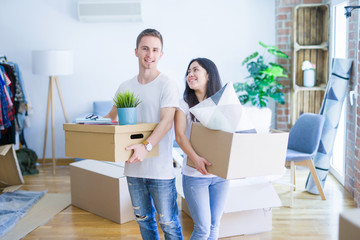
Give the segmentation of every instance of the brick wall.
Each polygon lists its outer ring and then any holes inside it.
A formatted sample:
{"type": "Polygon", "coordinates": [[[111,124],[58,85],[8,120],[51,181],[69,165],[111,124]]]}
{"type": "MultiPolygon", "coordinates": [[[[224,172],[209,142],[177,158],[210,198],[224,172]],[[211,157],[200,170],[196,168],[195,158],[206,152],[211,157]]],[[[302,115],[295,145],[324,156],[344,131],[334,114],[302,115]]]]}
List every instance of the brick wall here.
{"type": "MultiPolygon", "coordinates": [[[[346,150],[345,188],[349,191],[354,198],[356,207],[360,207],[360,100],[358,96],[354,100],[355,104],[351,106],[348,101],[347,108],[347,119],[346,150]]],[[[359,10],[352,10],[352,16],[348,20],[348,27],[349,31],[348,40],[348,58],[352,59],[353,61],[351,76],[349,83],[349,91],[353,90],[357,87],[359,92],[360,77],[359,73],[360,67],[360,45],[359,16],[359,10]]],[[[348,5],[359,5],[359,0],[350,0],[348,5]]]]}
{"type": "MultiPolygon", "coordinates": [[[[277,104],[277,108],[276,127],[282,130],[286,130],[290,129],[291,97],[290,99],[292,68],[292,27],[293,7],[299,4],[324,3],[330,4],[330,0],[276,0],[275,17],[276,15],[276,43],[279,48],[291,57],[287,60],[278,61],[285,66],[289,73],[289,78],[280,82],[286,87],[284,91],[286,98],[286,105],[277,104]]],[[[360,207],[360,98],[358,96],[355,101],[358,103],[352,107],[348,102],[347,109],[347,130],[346,139],[347,143],[346,150],[346,168],[345,187],[353,196],[357,207],[360,207]]],[[[349,91],[357,87],[360,94],[360,77],[358,73],[360,70],[360,38],[359,23],[358,19],[360,14],[360,9],[352,10],[352,17],[348,19],[349,23],[349,36],[348,49],[349,58],[354,60],[351,77],[349,83],[349,91]]],[[[348,5],[360,5],[360,0],[350,0],[348,5]]]]}

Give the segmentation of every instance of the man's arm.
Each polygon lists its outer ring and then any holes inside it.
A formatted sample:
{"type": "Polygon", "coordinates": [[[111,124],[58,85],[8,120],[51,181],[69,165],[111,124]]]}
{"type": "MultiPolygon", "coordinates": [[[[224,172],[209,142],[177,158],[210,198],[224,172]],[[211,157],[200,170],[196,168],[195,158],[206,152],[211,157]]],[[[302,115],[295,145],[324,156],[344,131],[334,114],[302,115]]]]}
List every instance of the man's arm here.
{"type": "MultiPolygon", "coordinates": [[[[171,128],[173,123],[175,111],[175,107],[166,107],[161,109],[160,116],[160,121],[159,123],[153,131],[152,133],[147,139],[153,146],[157,145],[160,141],[166,134],[171,128]]],[[[126,150],[131,151],[129,150],[134,150],[134,152],[130,158],[127,162],[130,163],[140,162],[144,160],[148,152],[143,144],[136,144],[127,147],[126,150]]]]}
{"type": "Polygon", "coordinates": [[[117,108],[114,106],[113,106],[108,114],[103,117],[105,118],[109,118],[113,121],[116,121],[117,119],[117,108]]]}

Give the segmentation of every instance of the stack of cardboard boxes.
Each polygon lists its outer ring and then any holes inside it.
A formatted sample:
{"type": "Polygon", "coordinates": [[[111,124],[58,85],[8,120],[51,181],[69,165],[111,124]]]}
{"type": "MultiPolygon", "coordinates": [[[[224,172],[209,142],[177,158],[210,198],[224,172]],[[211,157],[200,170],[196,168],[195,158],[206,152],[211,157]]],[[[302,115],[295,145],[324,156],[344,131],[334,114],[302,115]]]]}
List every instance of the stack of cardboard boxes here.
{"type": "MultiPolygon", "coordinates": [[[[263,183],[257,182],[259,183],[239,179],[241,180],[230,180],[230,187],[227,200],[222,218],[220,224],[219,237],[228,237],[232,236],[253,234],[270,231],[272,230],[272,208],[282,206],[281,202],[271,183],[266,181],[265,178],[263,183]]],[[[191,215],[189,211],[184,197],[180,189],[179,193],[182,197],[182,209],[187,215],[191,217],[191,215]]]]}
{"type": "MultiPolygon", "coordinates": [[[[194,127],[191,136],[192,144],[197,152],[212,162],[212,168],[208,168],[210,172],[227,179],[233,179],[283,174],[287,145],[288,133],[276,131],[266,134],[229,133],[207,129],[199,125],[194,127]]],[[[126,183],[126,179],[123,175],[123,164],[88,160],[85,160],[71,164],[71,171],[72,203],[76,206],[104,217],[118,223],[123,223],[134,219],[131,203],[126,183]]],[[[223,237],[271,231],[272,227],[272,208],[281,206],[281,202],[269,180],[250,184],[247,180],[241,179],[239,180],[231,180],[229,195],[220,227],[220,237],[223,237]]],[[[72,124],[64,124],[65,136],[65,148],[67,156],[119,162],[124,162],[130,157],[129,153],[125,151],[124,155],[117,150],[123,150],[126,146],[136,143],[140,143],[150,135],[156,124],[140,124],[129,126],[95,126],[72,124]],[[130,136],[137,136],[135,140],[130,136]],[[109,156],[109,152],[114,153],[109,156]]],[[[182,198],[182,209],[190,216],[181,188],[181,174],[178,170],[177,185],[178,190],[182,198]]],[[[158,155],[157,150],[153,150],[153,155],[158,155]]]]}

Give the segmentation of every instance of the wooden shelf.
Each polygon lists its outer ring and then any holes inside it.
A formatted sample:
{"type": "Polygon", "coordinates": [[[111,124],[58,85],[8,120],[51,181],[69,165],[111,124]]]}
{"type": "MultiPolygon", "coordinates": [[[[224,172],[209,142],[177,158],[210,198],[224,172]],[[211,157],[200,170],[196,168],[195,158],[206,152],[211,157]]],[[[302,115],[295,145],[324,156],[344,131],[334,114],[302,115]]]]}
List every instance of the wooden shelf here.
{"type": "Polygon", "coordinates": [[[317,49],[328,50],[328,43],[323,43],[319,45],[300,45],[296,43],[294,45],[294,49],[297,51],[303,49],[317,49]]]}
{"type": "Polygon", "coordinates": [[[306,112],[319,113],[323,99],[329,75],[329,8],[328,4],[302,4],[295,6],[293,14],[293,60],[292,83],[292,94],[291,121],[293,125],[297,119],[301,114],[306,112]],[[303,87],[303,76],[302,63],[307,60],[316,65],[315,76],[316,81],[314,87],[303,87]]]}
{"type": "Polygon", "coordinates": [[[294,93],[295,92],[300,91],[324,91],[326,90],[325,87],[320,86],[316,87],[307,87],[297,86],[293,88],[294,93]]]}
{"type": "Polygon", "coordinates": [[[315,86],[319,86],[327,83],[328,75],[328,50],[320,49],[300,49],[294,53],[294,57],[293,62],[294,66],[293,81],[293,86],[303,86],[303,72],[301,68],[304,61],[307,60],[316,65],[315,73],[315,77],[316,81],[315,86]]]}

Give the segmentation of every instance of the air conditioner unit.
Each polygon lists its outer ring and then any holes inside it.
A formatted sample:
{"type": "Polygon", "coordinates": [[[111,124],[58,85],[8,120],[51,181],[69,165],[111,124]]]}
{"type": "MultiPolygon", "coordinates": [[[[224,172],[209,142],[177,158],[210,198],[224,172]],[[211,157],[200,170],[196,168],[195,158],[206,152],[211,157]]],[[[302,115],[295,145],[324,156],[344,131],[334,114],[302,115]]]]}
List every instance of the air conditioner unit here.
{"type": "Polygon", "coordinates": [[[141,0],[80,0],[78,3],[78,17],[81,22],[116,22],[137,21],[141,21],[141,0]]]}

